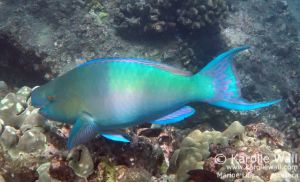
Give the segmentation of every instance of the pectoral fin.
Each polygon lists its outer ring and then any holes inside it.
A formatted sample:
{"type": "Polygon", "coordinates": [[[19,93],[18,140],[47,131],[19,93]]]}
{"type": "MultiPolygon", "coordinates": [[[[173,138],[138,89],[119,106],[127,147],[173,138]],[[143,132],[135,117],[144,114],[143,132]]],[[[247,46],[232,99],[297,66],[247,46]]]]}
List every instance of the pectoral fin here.
{"type": "Polygon", "coordinates": [[[68,149],[70,149],[77,145],[87,142],[92,139],[97,135],[98,131],[97,127],[94,121],[93,117],[86,113],[84,113],[77,119],[70,133],[67,144],[68,149]]]}
{"type": "Polygon", "coordinates": [[[189,106],[186,106],[168,115],[158,119],[150,123],[155,124],[159,124],[163,125],[175,123],[179,122],[183,120],[188,117],[189,117],[195,113],[195,109],[189,106]]]}
{"type": "Polygon", "coordinates": [[[130,142],[129,140],[122,135],[121,134],[113,133],[101,133],[102,136],[110,140],[121,142],[126,142],[124,143],[130,142]]]}

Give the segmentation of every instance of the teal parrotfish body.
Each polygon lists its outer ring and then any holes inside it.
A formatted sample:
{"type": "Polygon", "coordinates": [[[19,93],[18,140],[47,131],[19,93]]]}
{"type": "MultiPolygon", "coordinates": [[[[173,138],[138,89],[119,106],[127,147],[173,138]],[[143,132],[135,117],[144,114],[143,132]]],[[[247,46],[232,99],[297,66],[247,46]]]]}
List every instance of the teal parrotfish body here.
{"type": "Polygon", "coordinates": [[[181,121],[185,118],[190,116],[196,111],[191,107],[187,105],[192,102],[204,102],[221,107],[229,109],[242,110],[250,110],[265,107],[279,102],[279,100],[264,102],[251,103],[241,98],[239,83],[232,62],[233,55],[249,47],[246,46],[232,49],[218,56],[199,72],[194,74],[163,64],[142,59],[128,58],[108,58],[91,60],[81,65],[61,76],[37,88],[32,92],[31,99],[33,105],[40,108],[39,112],[46,117],[55,120],[73,125],[68,141],[69,148],[88,141],[99,134],[109,139],[124,142],[130,141],[121,134],[120,129],[138,124],[147,122],[157,124],[168,124],[181,121]]]}

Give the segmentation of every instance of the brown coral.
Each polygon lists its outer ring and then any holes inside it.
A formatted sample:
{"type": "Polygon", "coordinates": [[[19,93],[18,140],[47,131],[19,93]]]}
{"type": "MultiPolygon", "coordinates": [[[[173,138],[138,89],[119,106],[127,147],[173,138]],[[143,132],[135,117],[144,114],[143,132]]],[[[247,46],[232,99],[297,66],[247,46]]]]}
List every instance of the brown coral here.
{"type": "Polygon", "coordinates": [[[129,31],[141,33],[157,33],[155,34],[170,32],[174,32],[177,30],[184,30],[193,31],[198,30],[204,27],[214,25],[221,21],[224,16],[225,16],[228,9],[226,1],[222,0],[190,0],[186,1],[172,0],[141,0],[137,1],[129,0],[125,0],[119,1],[119,7],[116,12],[114,16],[114,21],[118,29],[122,31],[129,31]]]}

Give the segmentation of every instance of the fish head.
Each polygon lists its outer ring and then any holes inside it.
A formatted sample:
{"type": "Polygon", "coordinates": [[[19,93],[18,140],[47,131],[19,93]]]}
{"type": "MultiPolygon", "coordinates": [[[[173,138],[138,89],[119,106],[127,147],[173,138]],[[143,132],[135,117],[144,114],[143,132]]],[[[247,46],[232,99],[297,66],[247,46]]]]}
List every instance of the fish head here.
{"type": "Polygon", "coordinates": [[[65,123],[73,124],[73,123],[78,115],[78,113],[76,112],[74,112],[74,108],[70,107],[67,107],[66,103],[68,103],[68,100],[67,102],[53,101],[55,102],[51,102],[45,106],[39,109],[39,113],[45,117],[49,119],[65,123]]]}
{"type": "Polygon", "coordinates": [[[41,86],[34,89],[31,94],[31,102],[33,106],[38,108],[42,108],[51,103],[55,99],[55,95],[53,93],[53,89],[46,84],[46,85],[41,86]]]}
{"type": "Polygon", "coordinates": [[[33,106],[39,108],[39,113],[45,117],[49,119],[56,120],[64,123],[68,123],[72,124],[72,123],[76,118],[78,114],[78,112],[80,108],[80,103],[77,98],[70,95],[69,94],[65,95],[65,91],[68,93],[66,90],[62,90],[61,87],[57,88],[56,85],[55,81],[50,82],[46,84],[34,89],[31,94],[31,102],[33,106]]]}

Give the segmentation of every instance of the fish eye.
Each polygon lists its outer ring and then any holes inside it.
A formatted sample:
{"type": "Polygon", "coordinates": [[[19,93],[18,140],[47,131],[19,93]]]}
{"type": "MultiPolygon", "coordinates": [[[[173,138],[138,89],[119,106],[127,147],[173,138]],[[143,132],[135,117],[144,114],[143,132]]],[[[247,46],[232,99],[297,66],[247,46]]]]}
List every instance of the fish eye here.
{"type": "Polygon", "coordinates": [[[47,97],[49,101],[54,101],[55,100],[55,96],[49,96],[47,97]]]}

